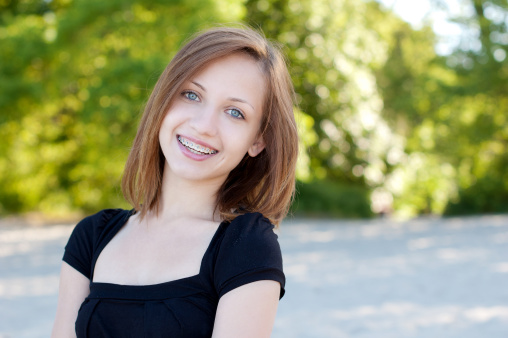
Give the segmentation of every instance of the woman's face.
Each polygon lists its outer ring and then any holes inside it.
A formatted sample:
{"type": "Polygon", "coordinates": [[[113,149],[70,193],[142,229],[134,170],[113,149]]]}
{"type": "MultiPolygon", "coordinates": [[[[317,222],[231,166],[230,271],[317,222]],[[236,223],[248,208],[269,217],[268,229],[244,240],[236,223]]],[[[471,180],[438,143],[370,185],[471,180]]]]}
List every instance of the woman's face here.
{"type": "Polygon", "coordinates": [[[167,113],[162,123],[159,135],[159,142],[166,161],[164,175],[171,174],[187,180],[208,181],[222,184],[231,170],[233,170],[247,153],[254,158],[264,149],[264,141],[259,134],[262,118],[266,83],[259,65],[248,55],[237,53],[213,62],[186,82],[184,84],[167,113]]]}

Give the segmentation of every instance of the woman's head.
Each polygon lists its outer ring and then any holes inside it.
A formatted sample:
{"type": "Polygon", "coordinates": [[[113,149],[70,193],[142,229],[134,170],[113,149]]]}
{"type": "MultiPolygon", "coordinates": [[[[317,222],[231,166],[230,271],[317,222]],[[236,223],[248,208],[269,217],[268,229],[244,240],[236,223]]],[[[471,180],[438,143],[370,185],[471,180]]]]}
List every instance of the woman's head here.
{"type": "Polygon", "coordinates": [[[222,27],[209,30],[197,35],[178,52],[160,77],[148,101],[130,154],[126,166],[122,186],[126,198],[143,216],[149,210],[158,208],[165,159],[159,144],[159,131],[166,114],[180,94],[184,83],[216,61],[238,53],[247,56],[259,65],[265,80],[265,88],[258,88],[265,93],[262,105],[262,114],[259,133],[266,147],[256,156],[252,158],[247,152],[240,162],[230,173],[218,192],[216,209],[224,219],[231,219],[239,214],[252,211],[260,211],[273,222],[277,224],[286,214],[294,189],[296,159],[298,150],[297,131],[293,113],[293,87],[284,60],[280,51],[259,34],[251,29],[222,27]]]}

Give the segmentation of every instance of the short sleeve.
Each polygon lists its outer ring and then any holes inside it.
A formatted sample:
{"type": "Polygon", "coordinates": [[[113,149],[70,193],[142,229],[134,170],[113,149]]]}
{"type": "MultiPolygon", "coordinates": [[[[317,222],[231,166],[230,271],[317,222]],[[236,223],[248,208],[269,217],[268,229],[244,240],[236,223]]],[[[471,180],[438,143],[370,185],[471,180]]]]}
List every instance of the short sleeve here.
{"type": "Polygon", "coordinates": [[[73,230],[66,246],[63,258],[63,260],[90,280],[92,273],[91,269],[94,251],[105,227],[108,221],[122,209],[107,209],[85,218],[78,223],[73,230]]]}
{"type": "Polygon", "coordinates": [[[281,284],[280,299],[284,295],[285,277],[283,271],[282,257],[277,235],[273,231],[274,226],[261,213],[251,213],[239,216],[233,220],[226,230],[218,252],[214,270],[214,282],[219,298],[228,292],[242,285],[261,280],[274,280],[281,284]]]}

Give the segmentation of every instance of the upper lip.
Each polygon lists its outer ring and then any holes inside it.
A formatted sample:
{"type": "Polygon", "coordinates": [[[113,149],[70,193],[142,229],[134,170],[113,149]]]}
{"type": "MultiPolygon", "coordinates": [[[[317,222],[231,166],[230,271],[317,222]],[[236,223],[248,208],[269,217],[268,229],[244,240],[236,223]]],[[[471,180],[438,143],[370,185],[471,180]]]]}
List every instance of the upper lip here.
{"type": "Polygon", "coordinates": [[[208,148],[211,150],[219,151],[217,149],[210,145],[205,142],[195,139],[195,138],[180,134],[176,136],[178,137],[179,136],[192,142],[197,145],[204,146],[202,147],[208,148]]]}

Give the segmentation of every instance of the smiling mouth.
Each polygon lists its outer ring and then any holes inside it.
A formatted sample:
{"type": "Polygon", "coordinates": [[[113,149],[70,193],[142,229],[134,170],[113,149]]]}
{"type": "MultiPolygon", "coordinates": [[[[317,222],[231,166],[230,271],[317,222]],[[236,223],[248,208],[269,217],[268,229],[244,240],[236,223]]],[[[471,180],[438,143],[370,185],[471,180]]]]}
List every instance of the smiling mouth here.
{"type": "Polygon", "coordinates": [[[215,154],[219,151],[213,150],[194,143],[188,140],[181,136],[176,137],[180,143],[186,148],[193,153],[199,155],[210,155],[215,154]]]}

